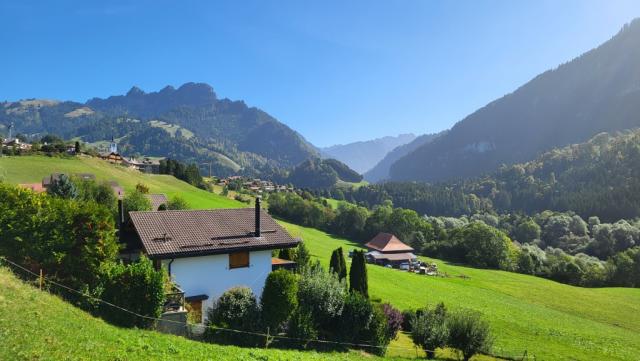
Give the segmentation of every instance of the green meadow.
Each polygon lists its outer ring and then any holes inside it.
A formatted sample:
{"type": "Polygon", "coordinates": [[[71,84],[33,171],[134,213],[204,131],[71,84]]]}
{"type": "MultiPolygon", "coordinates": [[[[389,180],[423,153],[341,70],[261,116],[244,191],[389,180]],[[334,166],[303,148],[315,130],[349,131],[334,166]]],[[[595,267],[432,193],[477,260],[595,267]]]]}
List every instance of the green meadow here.
{"type": "Polygon", "coordinates": [[[88,314],[55,296],[53,296],[19,280],[6,268],[0,266],[0,360],[102,360],[106,361],[179,360],[218,360],[227,361],[234,360],[279,361],[292,360],[305,361],[338,360],[347,361],[376,360],[380,358],[354,351],[346,353],[321,353],[309,351],[245,348],[217,345],[194,341],[181,337],[163,334],[151,331],[118,328],[88,314]]]}
{"type": "Polygon", "coordinates": [[[43,177],[55,172],[60,173],[93,173],[98,180],[115,180],[128,191],[135,189],[136,184],[143,183],[149,187],[151,193],[163,193],[170,197],[178,195],[184,198],[192,208],[238,208],[247,206],[239,202],[189,185],[169,175],[146,174],[121,166],[114,165],[97,158],[85,157],[63,157],[29,156],[5,157],[0,158],[0,180],[13,184],[24,183],[40,183],[43,177]]]}
{"type": "MultiPolygon", "coordinates": [[[[640,289],[616,288],[579,288],[536,277],[501,271],[477,269],[424,258],[430,262],[435,262],[443,275],[439,277],[424,276],[377,266],[368,266],[369,284],[371,296],[401,309],[415,308],[442,302],[452,309],[465,307],[482,312],[490,322],[496,338],[493,354],[518,358],[525,353],[536,356],[536,360],[638,360],[640,353],[640,289]]],[[[32,156],[0,158],[0,178],[9,183],[37,182],[51,172],[92,172],[100,179],[115,179],[127,189],[133,189],[138,182],[146,183],[153,192],[161,192],[169,195],[180,194],[195,208],[242,207],[246,205],[191,186],[170,176],[143,174],[90,158],[67,159],[32,156]]],[[[314,256],[327,266],[332,249],[343,247],[344,251],[359,247],[358,243],[330,235],[325,232],[280,221],[293,236],[302,238],[314,256]]],[[[20,322],[31,322],[24,315],[45,311],[37,307],[7,310],[6,304],[15,302],[24,303],[30,298],[10,300],[5,287],[7,276],[0,285],[0,341],[9,337],[16,337],[16,328],[7,329],[3,323],[7,317],[26,319],[20,322]]],[[[152,349],[174,342],[152,332],[119,330],[106,325],[100,325],[114,330],[113,340],[121,343],[122,348],[132,347],[127,339],[128,332],[143,345],[152,349]]],[[[415,357],[417,353],[406,335],[402,335],[389,350],[389,355],[415,357]]],[[[53,337],[62,331],[55,331],[55,325],[42,324],[36,337],[53,337]],[[53,327],[51,332],[42,329],[53,327]]],[[[99,345],[85,337],[80,344],[99,345]]],[[[443,352],[439,357],[452,357],[451,352],[443,352]]],[[[301,357],[283,353],[285,359],[301,357]]],[[[36,297],[27,292],[24,297],[36,297]]],[[[190,342],[181,339],[176,343],[190,342]]],[[[201,345],[197,344],[194,348],[200,350],[201,345]]],[[[354,357],[350,354],[338,357],[354,357]]],[[[24,357],[31,360],[39,357],[24,357]]]]}
{"type": "MultiPolygon", "coordinates": [[[[469,308],[482,312],[491,323],[495,336],[494,354],[513,357],[522,356],[525,352],[543,360],[637,360],[640,356],[640,289],[618,288],[583,288],[566,285],[541,278],[502,271],[477,269],[451,264],[438,260],[422,258],[438,265],[439,271],[447,275],[440,277],[425,276],[372,265],[368,265],[369,286],[371,297],[380,299],[402,309],[416,308],[443,302],[450,308],[469,308]]],[[[317,257],[324,265],[328,265],[331,251],[342,246],[346,254],[348,250],[361,247],[353,242],[333,236],[318,230],[280,222],[292,235],[302,238],[308,246],[313,256],[317,257]]]]}

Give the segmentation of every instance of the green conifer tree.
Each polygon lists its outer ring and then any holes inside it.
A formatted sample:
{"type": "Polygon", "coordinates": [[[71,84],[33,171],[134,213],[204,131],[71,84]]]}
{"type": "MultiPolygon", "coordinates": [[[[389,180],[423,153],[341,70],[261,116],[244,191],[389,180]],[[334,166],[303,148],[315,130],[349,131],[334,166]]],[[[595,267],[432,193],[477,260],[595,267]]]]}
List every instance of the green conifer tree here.
{"type": "Polygon", "coordinates": [[[360,292],[363,296],[368,297],[368,281],[364,251],[357,251],[356,249],[353,253],[352,261],[349,276],[350,284],[349,282],[351,292],[360,292]]]}

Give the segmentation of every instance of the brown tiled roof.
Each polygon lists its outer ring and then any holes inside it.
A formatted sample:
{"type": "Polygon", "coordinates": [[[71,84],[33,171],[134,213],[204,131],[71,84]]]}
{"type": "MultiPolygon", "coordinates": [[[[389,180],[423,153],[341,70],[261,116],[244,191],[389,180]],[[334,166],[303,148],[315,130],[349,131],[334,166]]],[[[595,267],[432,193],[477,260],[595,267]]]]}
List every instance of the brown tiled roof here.
{"type": "Polygon", "coordinates": [[[157,211],[159,207],[163,204],[167,205],[168,204],[168,200],[165,194],[148,194],[147,196],[151,202],[152,208],[153,211],[157,211]]]}
{"type": "Polygon", "coordinates": [[[240,209],[184,210],[149,212],[130,212],[130,218],[148,256],[152,258],[175,258],[224,253],[240,250],[269,249],[288,248],[296,246],[300,241],[294,239],[264,211],[261,211],[261,237],[256,238],[254,234],[255,228],[255,212],[253,208],[242,208],[240,209]]]}
{"type": "Polygon", "coordinates": [[[414,249],[400,241],[395,235],[387,233],[380,233],[364,246],[382,252],[413,252],[414,249]]]}

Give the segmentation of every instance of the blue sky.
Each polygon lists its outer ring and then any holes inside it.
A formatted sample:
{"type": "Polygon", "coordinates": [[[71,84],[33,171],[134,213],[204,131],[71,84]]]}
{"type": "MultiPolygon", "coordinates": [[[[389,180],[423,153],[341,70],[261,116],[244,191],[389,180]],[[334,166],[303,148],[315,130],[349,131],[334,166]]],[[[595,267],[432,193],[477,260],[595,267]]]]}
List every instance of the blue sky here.
{"type": "Polygon", "coordinates": [[[125,93],[133,84],[148,92],[190,81],[211,83],[220,97],[245,100],[247,104],[261,108],[298,131],[318,147],[408,132],[419,134],[443,130],[490,101],[512,91],[541,72],[563,63],[611,38],[627,21],[640,16],[640,1],[590,1],[586,0],[536,1],[246,1],[13,1],[0,3],[0,101],[34,97],[83,101],[95,96],[103,97],[125,93]]]}

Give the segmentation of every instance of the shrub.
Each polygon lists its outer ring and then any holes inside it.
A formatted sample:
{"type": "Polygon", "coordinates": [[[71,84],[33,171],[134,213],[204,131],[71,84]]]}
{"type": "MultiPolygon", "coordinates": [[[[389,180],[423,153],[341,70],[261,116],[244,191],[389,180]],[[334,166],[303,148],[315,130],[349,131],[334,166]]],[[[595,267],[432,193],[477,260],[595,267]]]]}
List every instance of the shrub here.
{"type": "Polygon", "coordinates": [[[66,199],[74,199],[78,196],[78,192],[75,186],[68,176],[64,174],[60,174],[58,178],[53,180],[53,181],[47,189],[47,193],[51,195],[66,199]]]}
{"type": "Polygon", "coordinates": [[[127,221],[129,218],[129,212],[134,211],[149,211],[152,207],[151,203],[149,199],[143,192],[136,190],[136,191],[129,193],[124,197],[123,202],[123,206],[127,221]]]}
{"type": "Polygon", "coordinates": [[[338,326],[336,321],[342,313],[344,305],[346,292],[345,284],[339,280],[335,274],[325,272],[318,265],[309,267],[300,278],[298,292],[298,304],[304,313],[309,313],[312,317],[313,322],[317,329],[318,335],[324,338],[333,338],[335,335],[335,330],[338,326]]]}
{"type": "Polygon", "coordinates": [[[318,339],[318,333],[313,318],[310,311],[305,310],[298,308],[292,315],[290,320],[287,334],[289,337],[299,339],[293,342],[293,343],[302,347],[307,349],[308,343],[301,343],[298,340],[309,340],[312,341],[318,339]]]}
{"type": "Polygon", "coordinates": [[[166,207],[169,210],[184,210],[189,209],[189,206],[186,200],[180,196],[176,195],[175,194],[169,201],[166,207]]]}
{"type": "Polygon", "coordinates": [[[396,339],[398,333],[402,327],[404,319],[403,320],[403,315],[398,309],[394,308],[391,304],[386,303],[382,305],[382,309],[388,322],[388,329],[389,335],[388,335],[390,339],[396,339]]]}
{"type": "Polygon", "coordinates": [[[407,332],[411,332],[412,330],[412,326],[411,326],[413,321],[416,316],[416,310],[405,310],[403,311],[402,312],[402,322],[401,327],[403,331],[407,332]]]}
{"type": "Polygon", "coordinates": [[[448,345],[461,351],[463,355],[464,360],[467,361],[474,355],[481,352],[489,352],[493,341],[489,325],[487,321],[483,319],[479,313],[467,310],[461,310],[450,315],[447,319],[447,324],[449,332],[448,345]]]}
{"type": "MultiPolygon", "coordinates": [[[[55,278],[74,288],[86,288],[89,284],[93,289],[98,284],[101,265],[115,261],[118,254],[118,244],[116,240],[112,215],[107,208],[92,202],[86,203],[35,193],[29,190],[0,184],[0,253],[15,262],[25,265],[35,272],[42,269],[47,277],[55,278]]],[[[69,299],[69,293],[64,295],[69,299]]]]}
{"type": "Polygon", "coordinates": [[[250,288],[244,287],[234,287],[224,292],[216,301],[208,311],[207,328],[205,332],[205,339],[211,342],[224,343],[240,345],[255,345],[258,341],[256,338],[246,334],[222,330],[225,329],[230,329],[246,331],[253,331],[257,329],[259,325],[259,311],[256,298],[250,288]]]}
{"type": "Polygon", "coordinates": [[[305,242],[300,242],[296,249],[294,259],[297,264],[298,270],[302,271],[309,266],[311,257],[309,252],[304,243],[305,242]]]}
{"type": "Polygon", "coordinates": [[[261,300],[262,319],[266,327],[269,327],[271,333],[275,333],[279,331],[284,323],[288,320],[297,307],[298,302],[297,298],[298,284],[297,277],[291,272],[284,270],[277,270],[270,273],[266,280],[261,300]]]}
{"type": "Polygon", "coordinates": [[[344,304],[344,308],[340,317],[340,324],[339,329],[340,341],[344,342],[362,344],[367,343],[369,335],[368,332],[373,315],[373,306],[369,300],[359,293],[349,293],[346,297],[344,304]]]}
{"type": "Polygon", "coordinates": [[[389,345],[391,338],[389,337],[390,333],[388,329],[388,321],[381,306],[376,304],[373,309],[372,317],[368,329],[368,343],[376,347],[370,348],[370,352],[381,356],[385,354],[388,345],[389,345]]]}
{"type": "MultiPolygon", "coordinates": [[[[104,291],[101,297],[106,301],[134,312],[138,314],[155,318],[160,317],[165,299],[165,292],[164,288],[165,276],[162,271],[156,271],[149,259],[143,256],[139,261],[125,266],[121,263],[115,263],[104,275],[104,291]]],[[[105,304],[101,304],[99,311],[102,317],[109,322],[122,327],[150,328],[155,321],[134,316],[121,310],[105,304]]]]}
{"type": "Polygon", "coordinates": [[[286,260],[293,260],[295,256],[294,252],[292,248],[284,248],[286,249],[281,249],[278,254],[278,258],[286,260]]]}
{"type": "Polygon", "coordinates": [[[449,330],[446,323],[447,317],[447,312],[444,304],[440,303],[434,309],[425,309],[415,313],[411,319],[411,337],[415,345],[420,346],[425,352],[429,359],[434,358],[436,349],[444,347],[447,343],[449,336],[449,330]]]}
{"type": "Polygon", "coordinates": [[[139,192],[143,194],[148,194],[149,192],[149,187],[142,183],[137,183],[135,189],[136,192],[139,192]]]}

